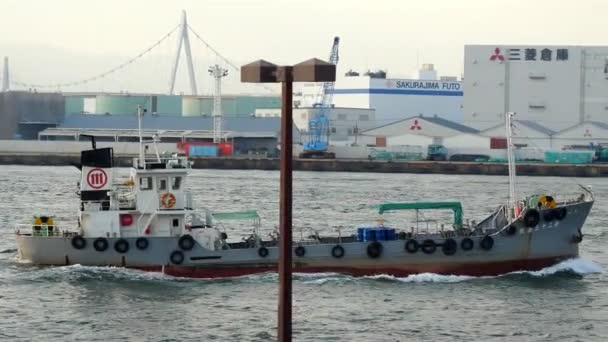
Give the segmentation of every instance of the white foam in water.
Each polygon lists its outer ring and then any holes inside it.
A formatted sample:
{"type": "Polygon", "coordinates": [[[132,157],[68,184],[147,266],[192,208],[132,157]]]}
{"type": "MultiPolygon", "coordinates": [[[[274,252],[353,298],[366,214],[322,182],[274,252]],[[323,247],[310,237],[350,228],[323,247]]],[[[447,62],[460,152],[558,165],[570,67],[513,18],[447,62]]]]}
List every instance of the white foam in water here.
{"type": "Polygon", "coordinates": [[[418,274],[412,275],[405,277],[396,277],[388,275],[369,276],[364,278],[370,279],[393,280],[405,283],[424,283],[428,282],[433,283],[453,283],[465,281],[477,278],[472,276],[446,275],[437,274],[433,273],[422,273],[418,274]]]}
{"type": "Polygon", "coordinates": [[[512,274],[527,274],[535,276],[546,276],[554,274],[560,272],[568,271],[573,272],[580,275],[589,274],[599,273],[603,273],[603,270],[601,266],[591,260],[584,258],[575,258],[566,260],[558,264],[542,269],[538,271],[520,271],[509,273],[512,274]]]}

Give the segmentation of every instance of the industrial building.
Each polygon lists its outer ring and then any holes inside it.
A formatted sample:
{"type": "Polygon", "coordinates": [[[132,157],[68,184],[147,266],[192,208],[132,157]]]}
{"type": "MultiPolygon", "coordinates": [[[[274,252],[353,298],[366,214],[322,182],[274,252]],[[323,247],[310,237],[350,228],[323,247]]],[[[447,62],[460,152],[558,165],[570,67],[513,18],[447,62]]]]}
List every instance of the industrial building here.
{"type": "MultiPolygon", "coordinates": [[[[350,108],[334,107],[328,110],[328,115],[330,123],[329,131],[330,135],[330,141],[334,142],[339,141],[348,140],[354,137],[361,132],[372,128],[376,126],[375,113],[374,109],[358,108],[350,108]]],[[[307,107],[305,108],[295,108],[293,111],[293,117],[294,123],[298,128],[302,132],[308,131],[308,127],[309,121],[319,112],[318,108],[307,107]]]]}
{"type": "MultiPolygon", "coordinates": [[[[203,117],[212,115],[213,107],[213,96],[186,96],[155,94],[97,93],[41,93],[30,91],[8,91],[0,93],[0,114],[3,119],[3,123],[0,127],[0,139],[38,139],[38,133],[46,128],[58,126],[63,119],[72,116],[92,115],[119,116],[135,117],[139,105],[148,115],[159,116],[196,116],[203,117]]],[[[268,114],[277,112],[280,108],[280,96],[232,95],[223,95],[222,100],[222,116],[226,118],[242,118],[276,116],[268,114]]],[[[123,128],[118,126],[112,128],[123,128]]]]}
{"type": "MultiPolygon", "coordinates": [[[[162,116],[211,116],[213,111],[213,96],[189,96],[154,94],[107,94],[85,93],[64,93],[66,105],[65,110],[66,115],[90,114],[135,115],[137,110],[137,106],[140,106],[149,113],[162,116]]],[[[222,95],[222,116],[227,117],[244,117],[255,116],[256,110],[265,109],[280,109],[280,96],[250,95],[222,95]]]]}
{"type": "MultiPolygon", "coordinates": [[[[74,115],[68,117],[55,128],[49,128],[39,133],[39,139],[44,140],[87,140],[86,135],[95,137],[101,141],[128,142],[138,141],[138,118],[134,116],[91,115],[74,115]]],[[[271,156],[275,156],[280,134],[280,118],[233,118],[228,117],[223,119],[223,128],[221,135],[227,141],[233,143],[235,154],[260,153],[265,153],[271,156]]],[[[160,142],[198,142],[213,141],[213,117],[177,117],[145,115],[142,121],[142,127],[144,138],[150,138],[155,135],[160,142]]],[[[299,130],[294,126],[294,142],[300,142],[299,130]]]]}
{"type": "MultiPolygon", "coordinates": [[[[417,72],[418,79],[404,79],[390,78],[383,72],[360,74],[352,71],[336,80],[333,101],[336,107],[353,108],[375,109],[376,125],[386,124],[415,115],[436,116],[457,122],[462,122],[462,111],[463,91],[462,83],[454,77],[438,77],[437,73],[432,64],[426,64],[417,72]]],[[[319,94],[319,86],[315,84],[305,84],[302,89],[302,95],[297,99],[302,107],[313,106],[319,94]]]]}
{"type": "MultiPolygon", "coordinates": [[[[517,113],[516,119],[536,122],[554,131],[561,131],[584,122],[608,122],[608,47],[604,46],[510,45],[466,45],[465,49],[464,72],[464,123],[472,127],[483,130],[502,124],[504,120],[504,113],[511,111],[517,113]]],[[[604,139],[608,136],[596,137],[604,139]]]]}
{"type": "Polygon", "coordinates": [[[64,117],[64,108],[65,104],[63,95],[52,93],[37,93],[22,91],[11,91],[0,93],[0,116],[2,119],[2,124],[0,124],[0,139],[4,140],[13,139],[36,139],[38,132],[48,127],[53,127],[59,123],[64,117]]]}

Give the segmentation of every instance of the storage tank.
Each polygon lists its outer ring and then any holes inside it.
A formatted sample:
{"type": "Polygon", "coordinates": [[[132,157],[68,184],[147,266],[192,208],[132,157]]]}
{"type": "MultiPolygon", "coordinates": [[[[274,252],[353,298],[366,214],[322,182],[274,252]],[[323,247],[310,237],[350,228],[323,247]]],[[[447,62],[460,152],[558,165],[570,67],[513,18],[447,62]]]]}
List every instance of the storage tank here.
{"type": "Polygon", "coordinates": [[[152,102],[151,96],[142,96],[120,95],[98,95],[96,98],[96,113],[100,114],[121,115],[136,115],[138,105],[140,105],[149,112],[151,112],[152,102]]]}
{"type": "Polygon", "coordinates": [[[182,97],[182,115],[185,116],[201,116],[202,114],[201,103],[200,97],[186,96],[182,97]]]}

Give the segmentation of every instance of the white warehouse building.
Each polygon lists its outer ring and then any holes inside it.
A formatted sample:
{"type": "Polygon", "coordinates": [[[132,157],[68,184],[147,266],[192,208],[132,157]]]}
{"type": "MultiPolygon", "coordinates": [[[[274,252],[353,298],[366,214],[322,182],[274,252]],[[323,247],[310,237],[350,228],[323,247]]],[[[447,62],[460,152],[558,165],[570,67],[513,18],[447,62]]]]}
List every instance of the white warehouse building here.
{"type": "Polygon", "coordinates": [[[504,113],[510,111],[517,112],[516,119],[535,122],[553,131],[561,131],[585,122],[608,122],[608,47],[602,46],[491,45],[466,45],[465,49],[464,82],[464,103],[463,112],[465,124],[480,130],[485,130],[504,123],[504,113]]]}
{"type": "MultiPolygon", "coordinates": [[[[373,109],[375,112],[376,127],[414,116],[422,115],[428,117],[436,116],[456,122],[463,122],[462,110],[463,92],[463,84],[454,77],[442,77],[438,78],[432,64],[425,64],[417,74],[418,79],[408,79],[386,78],[386,74],[381,72],[370,75],[360,75],[354,72],[350,72],[336,80],[333,98],[333,103],[336,107],[373,109]]],[[[312,83],[303,85],[300,101],[301,106],[312,106],[318,97],[319,85],[312,83]]]]}

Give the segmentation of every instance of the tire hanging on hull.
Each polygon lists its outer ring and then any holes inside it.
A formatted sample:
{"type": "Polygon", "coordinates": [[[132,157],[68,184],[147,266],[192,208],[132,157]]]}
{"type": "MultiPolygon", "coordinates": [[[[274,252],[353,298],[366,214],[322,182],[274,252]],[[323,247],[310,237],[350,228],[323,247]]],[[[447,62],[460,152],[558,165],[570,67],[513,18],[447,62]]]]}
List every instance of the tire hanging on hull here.
{"type": "Polygon", "coordinates": [[[337,245],[333,247],[331,253],[334,258],[341,258],[345,255],[345,251],[343,247],[341,245],[337,245]]]}
{"type": "Polygon", "coordinates": [[[176,250],[171,253],[170,258],[171,263],[178,265],[182,264],[184,260],[184,255],[182,251],[176,250]]]}
{"type": "Polygon", "coordinates": [[[412,238],[405,243],[405,250],[409,253],[415,253],[419,250],[420,246],[418,242],[412,238]]]}
{"type": "Polygon", "coordinates": [[[109,245],[107,239],[101,237],[96,239],[95,239],[93,243],[93,246],[96,251],[102,252],[108,249],[109,245]]]}
{"type": "Polygon", "coordinates": [[[73,248],[80,250],[85,248],[86,246],[86,241],[82,236],[78,235],[76,236],[74,236],[71,240],[71,244],[73,248]]]}
{"type": "Polygon", "coordinates": [[[195,243],[193,237],[190,235],[186,234],[186,235],[181,236],[179,240],[178,241],[178,245],[182,250],[187,251],[191,250],[194,247],[195,243]]]}
{"type": "Polygon", "coordinates": [[[381,243],[376,241],[374,241],[367,246],[367,255],[371,258],[375,259],[380,257],[382,253],[383,249],[383,247],[381,243]]]}
{"type": "Polygon", "coordinates": [[[269,250],[265,247],[260,247],[258,250],[258,255],[263,258],[267,257],[269,253],[269,250]]]}
{"type": "Polygon", "coordinates": [[[295,255],[299,257],[303,257],[306,253],[306,250],[304,246],[297,246],[294,251],[295,255]]]}
{"type": "Polygon", "coordinates": [[[136,240],[135,244],[138,250],[145,250],[147,249],[149,245],[149,241],[145,238],[143,237],[141,237],[136,240]]]}
{"type": "Polygon", "coordinates": [[[473,249],[474,247],[474,242],[472,239],[468,238],[464,238],[461,242],[460,245],[461,249],[465,251],[469,251],[473,249]]]}
{"type": "Polygon", "coordinates": [[[445,255],[450,256],[455,254],[457,250],[457,244],[455,240],[450,238],[448,239],[446,239],[442,245],[442,250],[445,255]]]}
{"type": "Polygon", "coordinates": [[[523,221],[526,227],[532,228],[539,224],[540,218],[540,214],[538,210],[534,209],[529,209],[529,211],[528,209],[524,215],[523,220],[523,221]]]}
{"type": "Polygon", "coordinates": [[[428,240],[424,240],[421,247],[422,251],[427,254],[433,254],[436,250],[436,246],[435,242],[431,239],[426,239],[428,240]]]}
{"type": "Polygon", "coordinates": [[[490,236],[485,236],[480,242],[480,246],[482,250],[488,251],[492,249],[494,244],[494,239],[490,236]]]}
{"type": "Polygon", "coordinates": [[[129,248],[129,244],[127,240],[121,238],[114,243],[114,248],[116,252],[123,254],[128,252],[129,248]]]}

